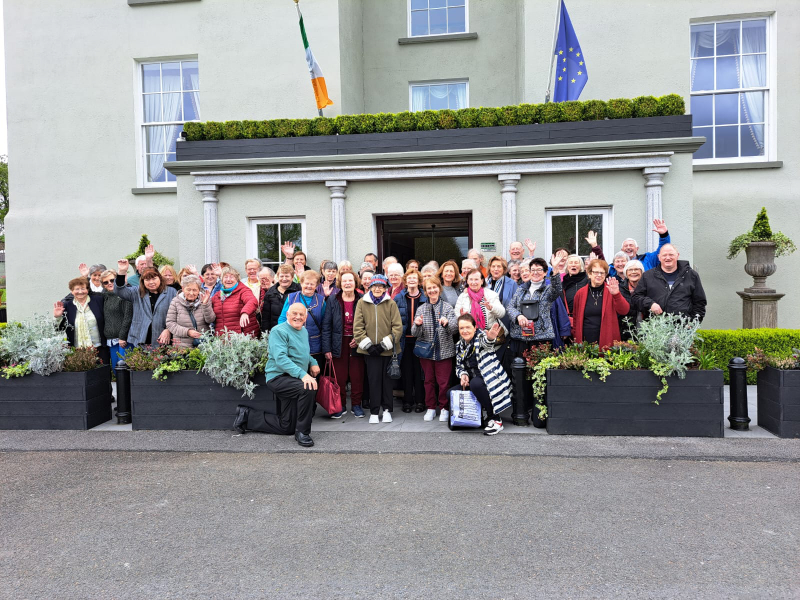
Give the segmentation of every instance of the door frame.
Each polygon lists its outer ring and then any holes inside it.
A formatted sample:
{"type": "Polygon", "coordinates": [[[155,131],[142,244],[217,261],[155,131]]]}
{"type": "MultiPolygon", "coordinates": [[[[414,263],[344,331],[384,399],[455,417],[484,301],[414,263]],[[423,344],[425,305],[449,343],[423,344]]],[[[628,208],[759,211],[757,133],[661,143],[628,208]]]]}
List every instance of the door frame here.
{"type": "Polygon", "coordinates": [[[446,220],[452,218],[459,218],[468,217],[468,248],[473,248],[473,213],[470,209],[463,211],[446,211],[426,212],[404,213],[378,214],[374,214],[377,239],[377,251],[379,266],[381,268],[384,258],[384,245],[383,226],[385,222],[390,221],[414,219],[416,218],[429,220],[433,218],[440,218],[446,220]]]}

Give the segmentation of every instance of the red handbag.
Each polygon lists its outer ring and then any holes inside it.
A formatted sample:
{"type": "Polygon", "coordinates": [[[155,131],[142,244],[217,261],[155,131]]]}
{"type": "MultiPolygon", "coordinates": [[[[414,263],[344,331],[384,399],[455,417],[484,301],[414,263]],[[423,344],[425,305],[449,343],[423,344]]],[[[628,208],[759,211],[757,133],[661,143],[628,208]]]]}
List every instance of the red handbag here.
{"type": "Polygon", "coordinates": [[[318,387],[316,395],[316,402],[330,415],[337,413],[342,412],[342,405],[341,401],[340,388],[336,379],[335,370],[331,365],[331,361],[327,361],[324,373],[319,379],[318,387]],[[332,370],[332,376],[327,373],[332,370]]]}

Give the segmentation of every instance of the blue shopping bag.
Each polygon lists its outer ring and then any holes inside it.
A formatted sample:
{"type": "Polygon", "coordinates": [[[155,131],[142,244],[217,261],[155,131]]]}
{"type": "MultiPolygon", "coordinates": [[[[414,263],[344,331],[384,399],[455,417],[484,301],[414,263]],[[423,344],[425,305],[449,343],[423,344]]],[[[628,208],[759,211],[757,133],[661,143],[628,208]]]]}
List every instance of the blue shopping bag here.
{"type": "Polygon", "coordinates": [[[450,390],[450,427],[463,427],[480,428],[482,420],[482,407],[473,393],[468,390],[450,390]]]}

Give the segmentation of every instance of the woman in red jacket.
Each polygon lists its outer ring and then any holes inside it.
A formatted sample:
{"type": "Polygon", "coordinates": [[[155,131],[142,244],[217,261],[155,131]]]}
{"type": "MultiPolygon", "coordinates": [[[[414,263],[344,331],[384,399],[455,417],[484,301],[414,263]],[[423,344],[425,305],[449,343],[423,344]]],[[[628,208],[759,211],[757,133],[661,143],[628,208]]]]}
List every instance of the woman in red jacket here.
{"type": "Polygon", "coordinates": [[[222,287],[218,293],[212,297],[212,307],[216,317],[215,328],[217,335],[222,335],[225,330],[256,336],[260,329],[256,316],[258,301],[248,286],[240,282],[240,274],[231,266],[223,268],[221,277],[222,287]]]}
{"type": "Polygon", "coordinates": [[[619,288],[619,281],[614,277],[608,277],[609,271],[609,265],[604,260],[594,259],[589,264],[587,270],[589,277],[589,285],[584,286],[575,293],[573,304],[574,316],[575,342],[596,342],[602,347],[609,347],[616,341],[621,340],[618,316],[627,314],[630,309],[629,304],[622,295],[619,288]]]}

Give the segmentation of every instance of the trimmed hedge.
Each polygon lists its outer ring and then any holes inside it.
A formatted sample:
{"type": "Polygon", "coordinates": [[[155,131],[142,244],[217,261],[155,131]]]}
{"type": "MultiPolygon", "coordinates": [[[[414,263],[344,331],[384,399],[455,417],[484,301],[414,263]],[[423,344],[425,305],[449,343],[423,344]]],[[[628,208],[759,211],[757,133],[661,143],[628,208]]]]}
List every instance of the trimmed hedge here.
{"type": "Polygon", "coordinates": [[[188,122],[184,126],[188,141],[268,138],[397,132],[480,127],[508,126],[532,124],[681,115],[685,114],[685,103],[682,95],[670,94],[662,97],[645,96],[629,99],[570,101],[558,103],[513,105],[496,108],[471,108],[451,110],[369,114],[341,115],[333,118],[321,117],[310,119],[277,119],[260,121],[188,122]]]}
{"type": "MultiPolygon", "coordinates": [[[[800,330],[794,329],[775,329],[763,328],[757,329],[723,330],[701,330],[697,333],[702,339],[702,347],[706,350],[712,350],[716,356],[716,365],[725,372],[725,383],[729,382],[727,365],[734,356],[744,358],[757,347],[767,354],[782,357],[790,357],[793,348],[800,348],[800,330]]],[[[748,372],[748,384],[756,385],[756,372],[748,372]]]]}

